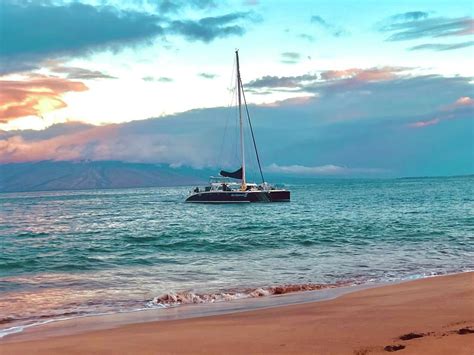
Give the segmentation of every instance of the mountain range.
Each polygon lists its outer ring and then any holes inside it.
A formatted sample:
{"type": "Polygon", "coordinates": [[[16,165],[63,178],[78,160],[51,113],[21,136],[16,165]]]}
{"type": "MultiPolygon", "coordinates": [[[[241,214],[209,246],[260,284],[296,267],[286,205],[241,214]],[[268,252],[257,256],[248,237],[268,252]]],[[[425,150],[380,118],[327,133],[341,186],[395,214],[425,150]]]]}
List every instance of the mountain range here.
{"type": "Polygon", "coordinates": [[[0,164],[0,192],[44,191],[53,190],[71,190],[113,188],[123,188],[165,186],[175,186],[201,184],[206,181],[209,175],[209,171],[181,167],[173,168],[167,165],[122,162],[118,161],[41,161],[36,162],[0,164]]]}

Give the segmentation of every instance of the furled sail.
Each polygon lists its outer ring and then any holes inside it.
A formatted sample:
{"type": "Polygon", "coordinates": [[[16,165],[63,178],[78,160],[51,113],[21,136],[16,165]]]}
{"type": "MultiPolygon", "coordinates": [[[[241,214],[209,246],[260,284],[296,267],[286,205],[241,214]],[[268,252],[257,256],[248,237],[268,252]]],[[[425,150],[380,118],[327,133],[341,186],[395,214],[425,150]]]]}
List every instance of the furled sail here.
{"type": "Polygon", "coordinates": [[[243,172],[242,167],[237,170],[233,172],[229,172],[222,170],[220,171],[220,175],[224,177],[228,177],[236,179],[242,179],[243,175],[243,172]]]}

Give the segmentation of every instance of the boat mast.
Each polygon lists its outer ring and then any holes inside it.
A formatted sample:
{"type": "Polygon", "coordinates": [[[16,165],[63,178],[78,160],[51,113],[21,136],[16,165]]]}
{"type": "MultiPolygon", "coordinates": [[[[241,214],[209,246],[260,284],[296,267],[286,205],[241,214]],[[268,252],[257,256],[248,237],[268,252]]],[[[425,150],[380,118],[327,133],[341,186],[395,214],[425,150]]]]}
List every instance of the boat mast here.
{"type": "Polygon", "coordinates": [[[242,163],[242,179],[241,190],[244,191],[246,190],[246,186],[245,163],[245,154],[243,134],[243,122],[242,118],[241,99],[241,83],[240,72],[239,61],[238,50],[235,51],[236,55],[237,75],[238,100],[239,110],[240,132],[241,153],[242,163]]]}

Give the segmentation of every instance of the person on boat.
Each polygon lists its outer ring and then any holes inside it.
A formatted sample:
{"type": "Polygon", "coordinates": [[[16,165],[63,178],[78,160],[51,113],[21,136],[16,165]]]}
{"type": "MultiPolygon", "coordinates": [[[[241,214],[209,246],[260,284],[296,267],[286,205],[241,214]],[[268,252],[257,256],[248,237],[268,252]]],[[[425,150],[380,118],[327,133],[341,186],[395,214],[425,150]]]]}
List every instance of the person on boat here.
{"type": "Polygon", "coordinates": [[[198,193],[199,191],[199,187],[196,187],[194,190],[195,193],[198,193]]]}

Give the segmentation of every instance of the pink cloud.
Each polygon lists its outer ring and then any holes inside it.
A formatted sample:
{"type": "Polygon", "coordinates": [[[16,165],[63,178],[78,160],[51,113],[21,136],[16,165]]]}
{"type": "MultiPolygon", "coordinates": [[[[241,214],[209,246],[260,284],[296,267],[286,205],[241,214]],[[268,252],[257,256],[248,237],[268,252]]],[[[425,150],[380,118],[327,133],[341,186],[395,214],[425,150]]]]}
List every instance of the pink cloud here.
{"type": "MultiPolygon", "coordinates": [[[[201,167],[208,166],[215,161],[215,151],[212,146],[207,146],[196,149],[202,142],[200,138],[191,134],[173,135],[157,132],[149,132],[135,133],[124,131],[122,123],[103,126],[95,126],[71,133],[60,133],[52,138],[40,138],[32,139],[23,137],[19,134],[0,139],[0,163],[8,163],[49,160],[62,161],[69,161],[89,159],[94,160],[116,160],[132,162],[153,162],[181,164],[192,162],[193,166],[201,167]]],[[[67,132],[66,126],[58,129],[67,132]]]]}
{"type": "Polygon", "coordinates": [[[443,112],[453,112],[461,110],[466,110],[474,109],[474,99],[468,96],[464,96],[459,98],[454,102],[454,103],[442,106],[441,106],[440,110],[443,112]]]}
{"type": "Polygon", "coordinates": [[[95,127],[74,133],[57,136],[49,139],[34,141],[26,141],[20,136],[13,136],[7,139],[0,140],[0,163],[20,162],[50,160],[75,160],[84,158],[84,151],[89,145],[94,145],[94,149],[100,156],[102,143],[107,138],[113,137],[116,133],[117,125],[107,125],[109,126],[95,127]]]}
{"type": "Polygon", "coordinates": [[[269,103],[265,103],[258,106],[267,107],[271,107],[292,106],[296,106],[305,105],[309,103],[315,96],[311,95],[310,96],[306,96],[290,98],[273,102],[269,103]]]}
{"type": "Polygon", "coordinates": [[[436,118],[431,120],[425,121],[420,121],[409,124],[408,126],[412,128],[421,128],[438,124],[440,121],[440,119],[436,118]]]}
{"type": "Polygon", "coordinates": [[[399,72],[407,70],[409,68],[395,67],[391,67],[388,66],[384,67],[378,67],[365,69],[353,68],[348,69],[344,70],[334,70],[326,71],[321,73],[321,78],[325,80],[352,79],[360,81],[380,81],[389,80],[393,79],[397,77],[399,72]]]}
{"type": "Polygon", "coordinates": [[[321,78],[325,80],[332,80],[351,77],[355,75],[361,71],[363,69],[352,68],[351,69],[341,70],[332,70],[326,71],[321,73],[321,78]]]}
{"type": "Polygon", "coordinates": [[[55,77],[50,77],[39,75],[30,75],[24,80],[0,80],[0,124],[21,117],[33,115],[39,116],[47,112],[66,107],[67,105],[62,98],[62,95],[68,92],[77,92],[89,90],[82,82],[55,77]]]}
{"type": "Polygon", "coordinates": [[[469,35],[474,34],[474,19],[465,19],[467,20],[463,21],[466,27],[464,29],[451,33],[454,35],[460,35],[458,36],[469,35]]]}
{"type": "Polygon", "coordinates": [[[474,99],[471,98],[466,96],[467,97],[461,97],[456,101],[454,105],[458,107],[461,106],[474,106],[474,99]]]}
{"type": "Polygon", "coordinates": [[[473,114],[472,109],[474,109],[474,99],[467,96],[463,96],[458,99],[453,103],[449,105],[444,106],[440,108],[440,113],[438,117],[431,120],[414,122],[415,123],[408,124],[408,127],[415,128],[421,128],[438,124],[441,121],[453,119],[460,118],[472,117],[473,114]]]}

